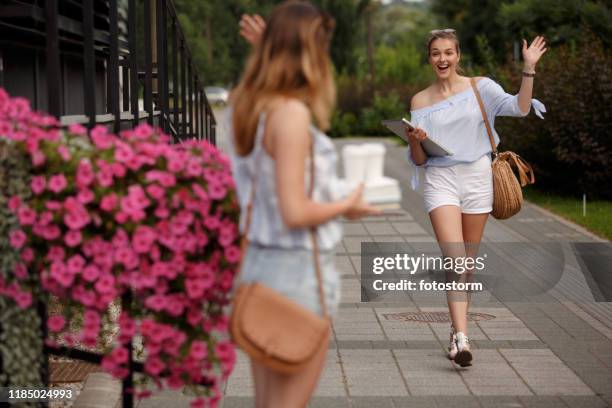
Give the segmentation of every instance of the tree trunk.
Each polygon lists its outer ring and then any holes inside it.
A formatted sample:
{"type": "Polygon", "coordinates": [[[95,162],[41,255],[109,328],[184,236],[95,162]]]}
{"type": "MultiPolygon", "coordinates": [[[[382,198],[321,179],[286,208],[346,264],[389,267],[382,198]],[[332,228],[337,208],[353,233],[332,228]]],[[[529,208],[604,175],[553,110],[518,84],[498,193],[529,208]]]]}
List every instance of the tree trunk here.
{"type": "Polygon", "coordinates": [[[367,40],[367,61],[369,69],[370,80],[373,85],[375,81],[375,73],[374,50],[374,45],[372,21],[373,8],[371,4],[366,13],[366,18],[367,40]]]}

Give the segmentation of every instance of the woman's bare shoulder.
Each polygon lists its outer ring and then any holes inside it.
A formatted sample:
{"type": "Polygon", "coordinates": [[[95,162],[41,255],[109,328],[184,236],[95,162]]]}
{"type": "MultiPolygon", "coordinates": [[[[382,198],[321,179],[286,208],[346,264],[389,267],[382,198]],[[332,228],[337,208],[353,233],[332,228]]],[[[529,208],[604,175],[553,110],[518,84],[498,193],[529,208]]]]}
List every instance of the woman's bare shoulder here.
{"type": "Polygon", "coordinates": [[[416,110],[425,107],[431,104],[432,96],[432,85],[427,88],[422,90],[413,96],[411,100],[411,105],[410,110],[416,110]]]}
{"type": "Polygon", "coordinates": [[[273,147],[279,143],[287,142],[290,144],[308,142],[308,130],[312,120],[310,111],[307,105],[301,100],[294,98],[275,98],[268,106],[266,110],[267,116],[264,143],[265,146],[270,148],[269,150],[272,154],[276,149],[273,147]]]}

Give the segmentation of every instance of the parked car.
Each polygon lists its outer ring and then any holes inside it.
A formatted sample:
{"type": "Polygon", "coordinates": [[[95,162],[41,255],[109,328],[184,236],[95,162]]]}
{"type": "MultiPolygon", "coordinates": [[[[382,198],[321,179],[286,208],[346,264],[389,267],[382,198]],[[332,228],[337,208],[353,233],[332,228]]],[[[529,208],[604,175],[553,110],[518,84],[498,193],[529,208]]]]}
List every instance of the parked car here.
{"type": "Polygon", "coordinates": [[[229,94],[228,90],[222,87],[213,86],[207,87],[205,89],[206,96],[210,104],[227,104],[229,94]]]}

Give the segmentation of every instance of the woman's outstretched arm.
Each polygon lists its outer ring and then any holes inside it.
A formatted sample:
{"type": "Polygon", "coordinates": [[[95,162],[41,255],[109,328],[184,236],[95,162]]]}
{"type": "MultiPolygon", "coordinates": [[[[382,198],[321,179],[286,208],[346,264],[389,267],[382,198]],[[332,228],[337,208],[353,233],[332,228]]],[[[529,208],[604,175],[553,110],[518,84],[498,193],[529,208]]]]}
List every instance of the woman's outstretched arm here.
{"type": "MultiPolygon", "coordinates": [[[[537,36],[528,48],[527,41],[523,39],[523,49],[522,49],[524,64],[523,73],[535,74],[535,68],[537,63],[541,57],[546,51],[546,43],[543,37],[537,36]]],[[[527,114],[530,109],[532,101],[534,77],[523,76],[521,85],[518,97],[518,101],[520,109],[523,113],[527,114]]]]}

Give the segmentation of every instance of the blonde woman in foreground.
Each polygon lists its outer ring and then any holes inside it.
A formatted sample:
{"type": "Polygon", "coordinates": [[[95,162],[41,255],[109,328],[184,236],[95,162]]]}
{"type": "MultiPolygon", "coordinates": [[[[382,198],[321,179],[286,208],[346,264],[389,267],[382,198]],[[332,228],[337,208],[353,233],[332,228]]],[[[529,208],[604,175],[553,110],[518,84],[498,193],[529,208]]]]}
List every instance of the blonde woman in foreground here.
{"type": "MultiPolygon", "coordinates": [[[[241,279],[246,282],[260,282],[316,313],[322,314],[317,287],[309,228],[316,226],[325,302],[329,314],[333,315],[339,303],[340,281],[334,265],[334,248],[343,236],[339,216],[354,219],[375,213],[374,209],[362,202],[362,187],[343,197],[337,192],[342,191],[336,172],[337,156],[332,142],[320,129],[328,128],[335,97],[335,92],[329,55],[329,46],[334,20],[307,2],[290,1],[277,6],[270,15],[268,22],[245,28],[245,18],[241,26],[243,35],[254,45],[253,52],[240,81],[230,98],[231,116],[232,165],[242,211],[241,226],[243,231],[251,190],[255,188],[248,249],[244,260],[241,279]],[[315,159],[314,188],[312,198],[307,195],[310,182],[310,162],[315,159]]],[[[292,375],[280,374],[251,359],[257,408],[301,408],[306,406],[317,384],[327,353],[327,342],[316,354],[305,370],[292,375]]]]}

